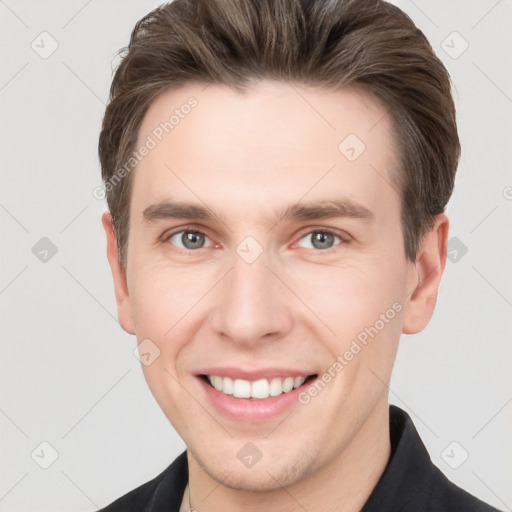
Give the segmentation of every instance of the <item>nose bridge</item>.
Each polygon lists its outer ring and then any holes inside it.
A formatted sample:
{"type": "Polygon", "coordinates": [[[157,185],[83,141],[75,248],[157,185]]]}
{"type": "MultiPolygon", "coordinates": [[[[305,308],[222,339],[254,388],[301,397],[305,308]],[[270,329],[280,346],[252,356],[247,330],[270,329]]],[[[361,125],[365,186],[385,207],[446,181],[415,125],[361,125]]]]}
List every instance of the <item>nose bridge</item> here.
{"type": "Polygon", "coordinates": [[[231,260],[231,270],[225,278],[222,283],[218,304],[215,309],[213,325],[218,334],[223,334],[238,343],[256,343],[264,337],[274,337],[282,335],[291,328],[291,315],[285,298],[280,290],[278,281],[268,267],[270,262],[264,250],[257,254],[251,240],[247,240],[239,245],[232,255],[231,260]]]}

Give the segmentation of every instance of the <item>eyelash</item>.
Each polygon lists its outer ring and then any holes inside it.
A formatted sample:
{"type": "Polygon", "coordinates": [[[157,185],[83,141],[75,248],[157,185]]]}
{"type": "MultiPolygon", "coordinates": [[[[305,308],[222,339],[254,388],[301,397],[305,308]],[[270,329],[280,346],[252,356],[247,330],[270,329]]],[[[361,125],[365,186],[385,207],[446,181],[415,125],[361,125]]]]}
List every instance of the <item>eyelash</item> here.
{"type": "MultiPolygon", "coordinates": [[[[349,236],[347,233],[338,231],[331,228],[314,228],[303,234],[299,239],[299,241],[306,237],[315,233],[329,234],[339,239],[339,243],[327,249],[303,248],[304,249],[310,250],[321,253],[329,253],[338,247],[349,242],[349,236]]],[[[169,242],[172,237],[178,234],[181,234],[185,232],[197,233],[203,235],[211,241],[207,234],[193,226],[186,226],[181,228],[178,230],[164,234],[162,238],[164,242],[169,242]]],[[[184,253],[193,253],[209,247],[202,247],[198,249],[185,249],[177,248],[178,251],[184,253]]]]}

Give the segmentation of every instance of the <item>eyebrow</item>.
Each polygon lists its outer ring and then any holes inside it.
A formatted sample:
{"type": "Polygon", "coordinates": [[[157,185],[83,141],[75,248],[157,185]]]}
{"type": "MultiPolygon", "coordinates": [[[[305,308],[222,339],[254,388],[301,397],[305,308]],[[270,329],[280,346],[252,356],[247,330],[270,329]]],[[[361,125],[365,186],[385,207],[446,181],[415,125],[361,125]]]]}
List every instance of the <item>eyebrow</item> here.
{"type": "MultiPolygon", "coordinates": [[[[334,199],[303,203],[296,203],[287,207],[279,212],[274,212],[275,223],[283,221],[318,220],[332,218],[352,218],[370,221],[374,219],[374,214],[367,208],[348,199],[334,199]]],[[[161,220],[176,219],[201,220],[210,221],[221,220],[221,217],[217,215],[210,209],[201,205],[191,203],[172,201],[164,201],[145,208],[142,214],[142,220],[146,223],[153,223],[161,220]]]]}

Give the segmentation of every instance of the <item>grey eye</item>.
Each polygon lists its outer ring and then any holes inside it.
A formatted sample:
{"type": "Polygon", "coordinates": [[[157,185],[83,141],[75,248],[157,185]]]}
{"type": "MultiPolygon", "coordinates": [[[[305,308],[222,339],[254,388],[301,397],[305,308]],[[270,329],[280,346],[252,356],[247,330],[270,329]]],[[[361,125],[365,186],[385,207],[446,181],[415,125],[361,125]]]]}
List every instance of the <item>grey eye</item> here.
{"type": "Polygon", "coordinates": [[[339,240],[341,243],[341,239],[336,235],[330,232],[324,231],[312,231],[305,236],[300,240],[305,240],[309,239],[312,241],[310,246],[298,244],[303,247],[317,249],[330,249],[334,244],[335,239],[339,240]]]}
{"type": "Polygon", "coordinates": [[[177,245],[178,247],[191,250],[203,248],[207,237],[203,233],[196,231],[184,230],[174,234],[168,239],[173,245],[177,245]]]}

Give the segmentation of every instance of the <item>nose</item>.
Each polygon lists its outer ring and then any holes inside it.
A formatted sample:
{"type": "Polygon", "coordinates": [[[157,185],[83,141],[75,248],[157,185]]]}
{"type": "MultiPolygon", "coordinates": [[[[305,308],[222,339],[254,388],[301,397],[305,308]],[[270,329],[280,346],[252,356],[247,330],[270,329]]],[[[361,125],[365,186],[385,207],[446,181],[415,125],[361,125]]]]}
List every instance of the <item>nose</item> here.
{"type": "Polygon", "coordinates": [[[219,284],[219,289],[216,297],[218,301],[211,318],[213,328],[217,334],[235,343],[248,346],[258,345],[265,341],[275,340],[286,335],[292,329],[293,319],[290,299],[286,292],[286,288],[269,267],[269,261],[264,253],[251,263],[247,263],[235,252],[231,260],[232,264],[231,270],[219,284]]]}

